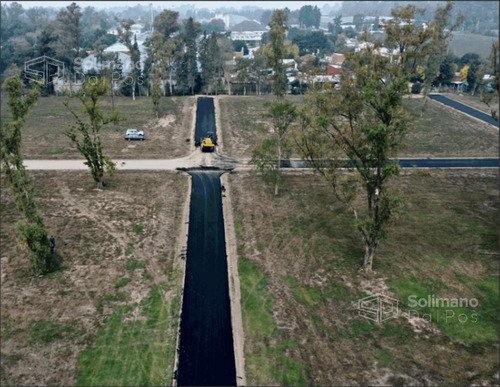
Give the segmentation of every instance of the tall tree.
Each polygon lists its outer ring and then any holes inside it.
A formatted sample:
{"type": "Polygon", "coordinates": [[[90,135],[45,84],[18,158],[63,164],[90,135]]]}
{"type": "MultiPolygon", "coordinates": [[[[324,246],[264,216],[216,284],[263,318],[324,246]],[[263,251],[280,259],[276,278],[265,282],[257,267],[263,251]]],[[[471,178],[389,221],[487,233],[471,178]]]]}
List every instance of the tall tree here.
{"type": "Polygon", "coordinates": [[[24,217],[24,221],[17,224],[17,228],[21,235],[22,245],[28,248],[31,252],[30,261],[33,269],[38,273],[49,272],[52,268],[50,245],[43,219],[37,208],[34,196],[34,185],[23,164],[23,160],[20,153],[21,145],[21,130],[25,122],[25,118],[37,100],[40,94],[39,87],[35,87],[26,95],[23,91],[23,83],[20,78],[19,71],[14,75],[6,80],[3,87],[7,94],[7,104],[10,108],[11,118],[3,120],[3,126],[0,135],[0,155],[2,163],[2,169],[5,174],[13,198],[19,211],[24,217]]]}
{"type": "Polygon", "coordinates": [[[398,50],[394,59],[401,63],[400,70],[409,78],[416,75],[417,70],[417,66],[425,63],[429,55],[428,48],[433,35],[432,29],[415,25],[413,22],[418,14],[422,14],[426,11],[413,5],[408,5],[404,7],[397,7],[391,11],[392,19],[386,22],[384,29],[386,36],[385,42],[388,47],[398,50]]]}
{"type": "Polygon", "coordinates": [[[165,42],[169,40],[180,28],[178,21],[179,13],[174,11],[169,10],[165,10],[158,14],[155,18],[153,23],[154,29],[154,33],[162,37],[162,41],[165,42]]]}
{"type": "MultiPolygon", "coordinates": [[[[451,20],[454,4],[452,1],[448,1],[444,6],[437,6],[435,10],[434,21],[428,25],[427,29],[432,33],[432,39],[428,46],[428,56],[425,67],[424,94],[426,98],[428,94],[432,83],[439,73],[439,67],[444,60],[448,49],[449,43],[453,37],[452,32],[461,25],[463,24],[464,16],[459,12],[454,22],[451,20]]],[[[423,107],[425,109],[427,98],[425,100],[423,107]]]]}
{"type": "Polygon", "coordinates": [[[205,35],[201,43],[199,58],[202,69],[202,82],[205,88],[206,93],[212,93],[216,91],[215,85],[220,79],[222,72],[223,60],[218,43],[217,33],[213,32],[208,36],[205,35]]]}
{"type": "Polygon", "coordinates": [[[299,13],[299,24],[301,28],[304,27],[308,28],[313,27],[318,28],[320,23],[321,16],[321,12],[317,6],[305,5],[300,8],[299,13]]]}
{"type": "Polygon", "coordinates": [[[246,58],[237,58],[236,61],[236,65],[237,75],[236,80],[241,83],[243,84],[243,91],[244,89],[243,95],[246,95],[246,89],[247,85],[250,81],[251,77],[250,66],[251,68],[251,60],[246,58]]]}
{"type": "Polygon", "coordinates": [[[154,32],[151,38],[147,39],[145,43],[148,60],[152,67],[154,68],[155,74],[159,76],[159,80],[164,86],[164,96],[166,96],[166,81],[165,77],[167,70],[169,71],[170,87],[170,95],[173,92],[172,85],[173,62],[177,54],[177,49],[178,45],[177,40],[174,35],[180,28],[178,21],[178,12],[166,10],[156,16],[153,24],[154,28],[154,32]]]}
{"type": "Polygon", "coordinates": [[[363,14],[357,14],[353,16],[353,23],[355,27],[354,27],[357,32],[361,32],[364,23],[364,19],[365,19],[363,14]]]}
{"type": "Polygon", "coordinates": [[[286,33],[288,29],[288,25],[286,24],[289,10],[286,8],[282,10],[276,10],[273,12],[271,21],[269,24],[270,29],[269,33],[270,37],[270,49],[267,54],[268,65],[273,68],[273,87],[275,95],[279,98],[282,98],[286,92],[287,86],[287,78],[284,70],[283,59],[285,58],[284,51],[284,45],[286,33]]]}
{"type": "Polygon", "coordinates": [[[493,106],[491,106],[492,101],[499,96],[499,81],[498,77],[500,68],[500,63],[499,59],[500,57],[499,46],[499,42],[493,42],[492,45],[489,57],[490,63],[490,67],[493,78],[492,85],[493,89],[493,93],[489,93],[483,90],[481,92],[481,100],[489,107],[492,118],[498,121],[498,102],[493,106]]]}
{"type": "Polygon", "coordinates": [[[191,17],[184,21],[184,31],[182,35],[182,48],[183,54],[178,59],[176,68],[177,80],[181,89],[194,95],[194,92],[198,75],[197,58],[197,50],[196,39],[201,30],[201,25],[194,21],[192,17],[191,17]]]}
{"type": "Polygon", "coordinates": [[[153,111],[157,117],[155,118],[159,118],[160,111],[161,93],[159,77],[157,74],[154,74],[153,78],[152,93],[151,93],[153,105],[153,111]]]}
{"type": "Polygon", "coordinates": [[[87,161],[85,163],[89,168],[93,179],[97,188],[103,188],[104,184],[104,178],[106,173],[112,175],[115,171],[115,164],[109,157],[104,155],[100,135],[100,131],[104,125],[111,123],[116,123],[120,122],[119,113],[116,109],[109,115],[105,115],[102,111],[99,105],[99,98],[107,93],[108,88],[108,84],[105,79],[87,80],[78,94],[78,98],[82,103],[83,107],[83,111],[89,118],[83,119],[76,113],[69,108],[69,100],[65,100],[64,104],[74,117],[77,124],[71,124],[67,126],[65,133],[75,144],[77,148],[87,161]]]}
{"type": "Polygon", "coordinates": [[[250,70],[253,77],[256,81],[257,94],[260,95],[262,86],[265,81],[266,77],[264,72],[266,63],[266,58],[261,49],[254,51],[254,57],[250,65],[250,70]]]}
{"type": "Polygon", "coordinates": [[[290,126],[297,116],[296,105],[292,102],[281,100],[277,100],[266,104],[269,110],[265,117],[270,119],[274,134],[273,138],[267,138],[253,151],[251,163],[256,166],[256,170],[262,174],[264,182],[271,183],[274,187],[274,195],[277,196],[279,192],[279,184],[282,179],[281,165],[283,158],[289,154],[290,150],[290,145],[287,136],[290,126]]]}
{"type": "Polygon", "coordinates": [[[467,72],[467,75],[466,79],[469,86],[469,89],[471,93],[471,95],[474,95],[477,87],[478,85],[479,72],[480,66],[480,62],[478,61],[474,61],[470,66],[467,72]]]}
{"type": "Polygon", "coordinates": [[[53,58],[56,54],[56,47],[58,40],[58,38],[55,32],[55,27],[53,23],[48,23],[41,29],[40,33],[37,38],[37,41],[35,45],[35,54],[38,56],[43,56],[45,55],[53,58]]]}
{"type": "Polygon", "coordinates": [[[403,75],[400,67],[402,63],[390,63],[388,59],[375,54],[371,48],[361,53],[347,54],[347,58],[353,71],[344,70],[338,88],[327,87],[323,90],[312,92],[300,114],[300,134],[297,138],[297,144],[304,157],[308,159],[316,171],[327,180],[336,196],[353,214],[355,227],[360,233],[365,249],[363,268],[369,272],[372,268],[374,256],[382,240],[387,237],[391,223],[395,221],[403,203],[399,195],[388,188],[389,180],[398,175],[399,165],[390,158],[396,158],[412,119],[403,103],[403,97],[408,91],[407,77],[403,75]],[[327,164],[323,160],[333,160],[327,164]],[[351,163],[346,165],[345,158],[351,163]],[[340,168],[346,168],[349,174],[340,168]]]}
{"type": "Polygon", "coordinates": [[[117,30],[120,42],[124,44],[127,48],[130,53],[130,57],[131,69],[130,73],[127,78],[130,79],[132,99],[135,101],[135,97],[137,88],[137,84],[140,76],[141,71],[140,58],[140,53],[135,35],[134,34],[131,29],[131,27],[134,23],[134,21],[129,19],[121,22],[117,30]]]}
{"type": "Polygon", "coordinates": [[[449,54],[445,56],[445,57],[439,68],[439,73],[435,80],[437,82],[441,84],[446,84],[450,82],[454,77],[456,70],[456,65],[454,62],[455,58],[453,54],[449,54]]]}
{"type": "Polygon", "coordinates": [[[328,23],[328,28],[329,32],[333,35],[333,39],[335,42],[337,38],[343,31],[341,24],[342,24],[342,15],[339,15],[334,18],[333,23],[328,23]]]}
{"type": "Polygon", "coordinates": [[[70,70],[74,69],[76,64],[75,59],[80,56],[81,42],[81,34],[80,21],[82,17],[82,13],[79,6],[74,2],[62,10],[61,10],[57,16],[57,26],[58,44],[56,48],[59,58],[65,62],[69,66],[70,70]]]}

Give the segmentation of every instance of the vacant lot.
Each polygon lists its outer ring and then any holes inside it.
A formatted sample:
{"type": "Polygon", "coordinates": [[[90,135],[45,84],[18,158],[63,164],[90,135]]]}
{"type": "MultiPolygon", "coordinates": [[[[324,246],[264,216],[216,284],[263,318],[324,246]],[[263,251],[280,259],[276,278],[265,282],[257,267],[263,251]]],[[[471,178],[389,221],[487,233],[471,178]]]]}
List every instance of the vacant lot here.
{"type": "Polygon", "coordinates": [[[352,217],[334,198],[329,187],[313,175],[287,176],[282,194],[275,199],[258,177],[239,174],[230,175],[238,249],[245,342],[246,376],[248,385],[311,385],[438,384],[453,385],[498,383],[498,190],[497,171],[486,170],[460,171],[418,171],[406,173],[395,187],[401,190],[408,203],[406,214],[380,249],[375,260],[373,277],[358,272],[364,254],[360,238],[354,228],[352,217]],[[356,299],[378,293],[398,299],[401,313],[409,314],[409,296],[425,298],[429,295],[452,298],[477,298],[479,305],[474,308],[440,308],[416,307],[410,319],[403,315],[382,324],[372,322],[358,315],[356,299]],[[447,310],[450,317],[445,321],[442,316],[447,310]]]}
{"type": "Polygon", "coordinates": [[[498,130],[491,125],[473,118],[433,100],[428,100],[424,111],[422,113],[423,99],[410,99],[405,102],[415,113],[417,118],[413,129],[409,131],[405,141],[406,146],[401,152],[401,156],[422,157],[498,157],[498,130]]]}
{"type": "Polygon", "coordinates": [[[59,270],[43,277],[33,276],[30,272],[26,252],[16,244],[17,235],[13,225],[19,218],[6,188],[2,183],[0,243],[2,247],[1,263],[2,287],[1,317],[2,357],[0,380],[2,385],[139,385],[161,385],[171,383],[174,358],[182,274],[178,244],[182,211],[187,193],[187,177],[168,172],[121,172],[115,176],[106,190],[96,190],[87,172],[34,172],[37,200],[49,231],[56,239],[56,250],[61,266],[59,270]]]}
{"type": "Polygon", "coordinates": [[[485,36],[481,35],[473,34],[457,33],[453,33],[453,39],[450,44],[450,49],[456,56],[460,57],[467,53],[475,53],[486,59],[490,55],[492,43],[498,41],[498,37],[485,36]]]}
{"type": "MultiPolygon", "coordinates": [[[[189,141],[192,125],[193,111],[196,107],[194,97],[161,98],[161,117],[157,120],[152,110],[152,99],[145,97],[139,97],[134,101],[128,97],[115,97],[115,107],[126,120],[116,125],[111,124],[102,128],[101,135],[103,146],[105,153],[113,158],[133,159],[156,158],[172,158],[184,156],[189,153],[189,141]],[[146,141],[129,142],[124,140],[126,128],[134,128],[144,130],[146,135],[146,141]]],[[[27,118],[23,131],[22,152],[24,158],[31,159],[57,159],[82,158],[77,149],[63,133],[67,125],[75,122],[74,118],[63,104],[65,97],[48,97],[40,98],[37,104],[27,118]]],[[[80,101],[76,98],[70,98],[70,108],[80,114],[82,106],[80,101]]],[[[111,108],[111,102],[110,97],[101,97],[103,111],[109,112],[111,108]]],[[[8,107],[2,99],[2,117],[8,117],[8,107]]]]}
{"type": "MultiPolygon", "coordinates": [[[[268,119],[264,117],[267,110],[263,103],[272,101],[277,98],[272,95],[265,95],[261,96],[220,96],[219,101],[220,113],[222,124],[221,133],[223,141],[223,145],[222,152],[226,155],[235,158],[250,158],[253,150],[269,133],[270,128],[268,119]]],[[[303,96],[286,96],[286,99],[301,104],[303,101],[303,96]]]]}
{"type": "MultiPolygon", "coordinates": [[[[401,152],[401,157],[498,157],[498,131],[490,125],[467,116],[432,100],[427,100],[427,106],[422,113],[423,99],[411,98],[404,102],[415,112],[416,118],[415,126],[408,134],[405,142],[406,146],[401,152]]],[[[250,97],[220,97],[219,105],[221,110],[223,145],[223,153],[229,156],[250,158],[253,150],[265,137],[271,135],[267,119],[263,117],[266,111],[264,101],[273,100],[273,96],[252,96],[250,97]]],[[[292,100],[301,104],[302,96],[288,96],[292,100]]]]}

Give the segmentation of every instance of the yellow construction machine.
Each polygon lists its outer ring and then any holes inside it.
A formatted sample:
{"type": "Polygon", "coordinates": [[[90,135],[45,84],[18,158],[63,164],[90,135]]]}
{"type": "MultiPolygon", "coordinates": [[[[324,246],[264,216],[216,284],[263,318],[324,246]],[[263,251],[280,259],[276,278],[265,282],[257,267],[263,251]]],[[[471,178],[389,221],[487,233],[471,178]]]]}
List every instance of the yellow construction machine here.
{"type": "Polygon", "coordinates": [[[213,138],[208,137],[201,139],[201,145],[200,145],[202,153],[203,152],[213,152],[215,148],[215,144],[212,139],[213,138]]]}
{"type": "Polygon", "coordinates": [[[213,132],[207,132],[206,136],[204,137],[200,140],[195,143],[196,146],[200,146],[202,152],[213,152],[215,149],[216,144],[217,146],[213,132]]]}

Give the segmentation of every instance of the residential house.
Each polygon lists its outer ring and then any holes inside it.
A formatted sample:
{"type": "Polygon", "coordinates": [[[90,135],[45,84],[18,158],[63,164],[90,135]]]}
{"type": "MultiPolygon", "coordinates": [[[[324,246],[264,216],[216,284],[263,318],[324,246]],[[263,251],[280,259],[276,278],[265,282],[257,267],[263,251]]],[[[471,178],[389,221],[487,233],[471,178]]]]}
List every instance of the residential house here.
{"type": "Polygon", "coordinates": [[[327,75],[331,75],[335,76],[335,75],[339,76],[341,72],[341,66],[337,65],[333,65],[329,64],[327,66],[327,75]]]}
{"type": "Polygon", "coordinates": [[[337,53],[333,53],[330,60],[331,64],[335,65],[342,66],[345,60],[345,56],[343,54],[337,53]]]}
{"type": "Polygon", "coordinates": [[[250,43],[260,44],[263,34],[268,31],[265,26],[258,22],[254,21],[244,21],[231,28],[231,40],[241,40],[250,43]]]}

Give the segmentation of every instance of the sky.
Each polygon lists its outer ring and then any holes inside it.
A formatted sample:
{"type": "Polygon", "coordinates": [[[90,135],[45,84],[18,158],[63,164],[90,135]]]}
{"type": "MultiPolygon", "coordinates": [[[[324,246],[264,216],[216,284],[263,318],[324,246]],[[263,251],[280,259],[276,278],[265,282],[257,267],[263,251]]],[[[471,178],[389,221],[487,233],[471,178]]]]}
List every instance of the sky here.
{"type": "MultiPolygon", "coordinates": [[[[250,5],[257,6],[261,8],[278,9],[287,7],[291,10],[299,9],[304,5],[317,5],[320,9],[324,4],[334,5],[334,3],[340,3],[343,1],[197,1],[141,1],[134,0],[130,1],[74,1],[83,8],[90,6],[97,8],[102,8],[128,6],[133,6],[137,4],[146,5],[152,2],[154,7],[168,8],[178,6],[185,4],[192,4],[197,8],[207,8],[212,10],[216,8],[225,7],[229,7],[240,8],[246,5],[250,5]]],[[[72,3],[72,1],[52,1],[17,1],[25,8],[29,8],[37,6],[48,7],[54,7],[59,8],[64,7],[72,3]]],[[[6,4],[13,2],[11,1],[1,1],[6,4]]]]}

